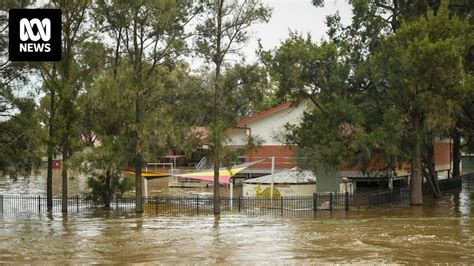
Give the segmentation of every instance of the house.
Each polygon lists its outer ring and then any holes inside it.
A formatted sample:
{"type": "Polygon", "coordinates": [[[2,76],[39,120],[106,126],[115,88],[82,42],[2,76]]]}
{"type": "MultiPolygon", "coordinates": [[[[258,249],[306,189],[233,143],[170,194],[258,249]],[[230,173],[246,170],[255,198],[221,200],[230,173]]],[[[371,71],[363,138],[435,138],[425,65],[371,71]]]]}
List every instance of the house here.
{"type": "MultiPolygon", "coordinates": [[[[244,157],[244,161],[249,162],[264,159],[266,160],[253,166],[242,172],[252,177],[270,174],[272,169],[272,162],[271,157],[274,157],[274,166],[275,172],[286,170],[299,166],[304,162],[304,158],[298,156],[298,147],[295,145],[288,145],[284,143],[285,126],[288,124],[296,125],[301,122],[304,113],[307,108],[307,104],[303,103],[298,105],[293,105],[287,102],[250,117],[241,120],[236,127],[228,131],[229,140],[228,145],[237,147],[244,145],[249,136],[256,137],[260,139],[263,143],[254,151],[248,152],[244,157]]],[[[410,173],[410,168],[409,163],[404,163],[395,171],[389,173],[382,171],[384,163],[379,160],[374,160],[369,166],[368,173],[363,173],[358,166],[353,167],[349,167],[342,161],[338,169],[319,169],[316,175],[318,179],[318,187],[324,191],[332,188],[336,190],[350,182],[354,189],[375,186],[381,186],[390,187],[407,184],[410,173]]],[[[438,141],[435,145],[435,168],[440,178],[445,178],[450,175],[451,163],[451,141],[448,139],[438,141]]]]}
{"type": "Polygon", "coordinates": [[[279,171],[296,167],[298,164],[297,146],[284,144],[283,138],[286,124],[299,124],[307,107],[303,104],[292,106],[291,103],[287,102],[265,111],[239,121],[236,127],[228,131],[229,140],[227,145],[234,146],[238,146],[245,145],[249,136],[257,137],[262,143],[257,150],[252,151],[245,154],[245,161],[249,162],[264,159],[268,159],[263,162],[255,165],[243,172],[256,175],[263,175],[271,173],[271,162],[270,157],[275,156],[274,169],[279,171]]]}

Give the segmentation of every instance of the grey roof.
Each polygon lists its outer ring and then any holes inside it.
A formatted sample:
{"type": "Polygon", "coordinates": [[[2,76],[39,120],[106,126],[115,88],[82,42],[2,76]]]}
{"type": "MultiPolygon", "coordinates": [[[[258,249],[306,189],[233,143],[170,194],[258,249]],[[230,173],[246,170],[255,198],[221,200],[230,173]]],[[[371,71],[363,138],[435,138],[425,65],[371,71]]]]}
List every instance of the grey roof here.
{"type": "MultiPolygon", "coordinates": [[[[316,183],[316,177],[310,170],[306,170],[290,169],[292,170],[287,170],[279,172],[274,174],[274,179],[273,177],[274,184],[279,184],[286,183],[295,184],[316,183]]],[[[250,179],[243,181],[244,183],[251,184],[271,184],[272,175],[267,175],[261,177],[250,179]]]]}

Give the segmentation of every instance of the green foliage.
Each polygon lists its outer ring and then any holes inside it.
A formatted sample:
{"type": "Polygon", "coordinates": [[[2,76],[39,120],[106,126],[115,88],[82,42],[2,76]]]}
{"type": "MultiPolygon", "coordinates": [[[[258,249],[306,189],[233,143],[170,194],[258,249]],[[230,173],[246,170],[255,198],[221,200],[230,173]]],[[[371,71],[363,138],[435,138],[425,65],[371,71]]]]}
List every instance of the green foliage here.
{"type": "Polygon", "coordinates": [[[87,183],[91,191],[87,194],[87,198],[98,204],[103,204],[107,207],[110,207],[110,204],[114,196],[117,197],[121,197],[125,192],[130,191],[133,187],[133,179],[129,176],[124,176],[120,170],[116,170],[113,172],[108,172],[101,174],[97,174],[89,178],[87,183]]]}
{"type": "Polygon", "coordinates": [[[260,56],[263,62],[267,67],[270,74],[277,84],[277,97],[296,102],[303,100],[309,100],[317,106],[320,101],[328,100],[337,95],[343,97],[348,97],[347,93],[344,89],[350,74],[350,69],[345,59],[345,51],[337,46],[333,43],[323,42],[320,44],[313,43],[310,35],[305,38],[297,33],[290,33],[290,37],[286,40],[282,42],[280,47],[272,51],[260,51],[260,56]]]}
{"type": "Polygon", "coordinates": [[[462,108],[452,95],[464,94],[470,90],[468,83],[469,78],[464,70],[466,54],[472,45],[472,31],[467,21],[449,15],[445,4],[436,14],[429,12],[426,17],[413,17],[396,27],[396,33],[388,32],[386,23],[376,11],[380,2],[354,1],[355,18],[352,25],[344,29],[337,16],[329,18],[331,41],[314,44],[309,36],[305,38],[294,33],[275,50],[260,52],[261,57],[278,85],[280,95],[290,100],[309,104],[310,110],[306,113],[300,126],[288,126],[287,142],[298,144],[312,160],[335,166],[339,165],[341,161],[351,165],[359,165],[363,172],[380,159],[388,170],[394,170],[402,163],[412,158],[412,148],[415,143],[429,143],[434,136],[441,138],[447,135],[455,120],[455,114],[462,108]],[[421,123],[421,128],[414,128],[414,122],[421,123]]]}
{"type": "Polygon", "coordinates": [[[124,151],[124,146],[110,137],[102,136],[102,141],[101,145],[96,147],[87,149],[73,159],[80,165],[79,170],[89,176],[88,181],[88,185],[91,191],[86,195],[96,203],[104,204],[108,208],[111,201],[114,196],[118,197],[123,195],[126,192],[132,189],[133,185],[132,178],[123,174],[122,166],[126,163],[126,154],[124,151]]]}
{"type": "Polygon", "coordinates": [[[0,150],[2,151],[0,154],[0,171],[13,177],[20,175],[30,175],[33,169],[40,166],[41,162],[41,148],[38,136],[39,129],[38,118],[35,112],[35,104],[31,99],[21,100],[17,99],[17,105],[20,109],[19,112],[11,116],[8,120],[0,122],[0,150]]]}
{"type": "MultiPolygon", "coordinates": [[[[424,132],[436,130],[444,130],[446,134],[448,129],[454,126],[454,114],[459,111],[459,105],[451,96],[456,95],[465,89],[463,85],[466,75],[464,65],[464,59],[468,48],[472,42],[472,33],[470,33],[470,25],[456,17],[449,17],[446,7],[440,9],[435,16],[433,12],[429,12],[426,18],[422,17],[409,23],[404,23],[395,35],[386,37],[382,41],[381,49],[374,54],[371,60],[372,66],[373,79],[378,88],[384,95],[382,100],[389,106],[394,106],[405,115],[407,120],[419,115],[423,123],[424,132]]],[[[423,134],[421,131],[415,134],[423,134]]],[[[407,132],[411,131],[407,127],[407,132]]]]}
{"type": "Polygon", "coordinates": [[[258,22],[266,22],[270,19],[271,10],[258,0],[249,0],[244,2],[236,0],[212,0],[208,1],[202,1],[201,11],[200,15],[204,21],[196,27],[197,36],[196,41],[198,55],[202,57],[208,62],[220,65],[226,60],[229,55],[240,55],[240,46],[248,41],[250,36],[248,31],[251,26],[258,22]]]}
{"type": "Polygon", "coordinates": [[[255,66],[232,65],[227,62],[232,57],[240,58],[240,46],[246,43],[250,36],[247,30],[255,23],[268,21],[271,10],[257,0],[246,1],[228,0],[214,0],[212,1],[204,1],[201,6],[201,11],[202,22],[196,28],[197,36],[195,42],[197,47],[196,51],[199,56],[212,65],[209,69],[213,72],[208,79],[212,100],[212,115],[210,124],[211,134],[209,141],[215,167],[219,167],[220,162],[226,155],[224,154],[226,138],[225,130],[234,127],[236,120],[236,114],[247,115],[252,107],[261,98],[262,86],[254,86],[258,80],[263,80],[263,73],[255,66]],[[248,100],[250,96],[257,96],[256,101],[248,100]]]}

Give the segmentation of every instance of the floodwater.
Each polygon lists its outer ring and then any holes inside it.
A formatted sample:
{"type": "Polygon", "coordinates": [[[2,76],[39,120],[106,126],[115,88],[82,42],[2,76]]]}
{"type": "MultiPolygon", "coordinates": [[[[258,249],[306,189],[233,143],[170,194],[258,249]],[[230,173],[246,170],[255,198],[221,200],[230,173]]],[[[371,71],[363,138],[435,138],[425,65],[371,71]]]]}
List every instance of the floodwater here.
{"type": "Polygon", "coordinates": [[[7,216],[0,215],[0,263],[20,262],[25,263],[152,263],[195,264],[218,263],[250,264],[263,263],[269,264],[348,263],[453,263],[474,264],[474,188],[465,188],[445,194],[441,200],[427,200],[423,207],[405,207],[370,209],[356,209],[348,211],[321,211],[304,215],[284,216],[273,215],[259,216],[227,214],[217,217],[211,215],[197,216],[140,216],[124,213],[71,214],[67,217],[60,214],[49,216],[42,214],[7,216]]]}
{"type": "MultiPolygon", "coordinates": [[[[31,195],[46,194],[46,169],[40,169],[38,174],[30,177],[19,177],[15,179],[0,175],[0,194],[22,194],[31,195]]],[[[158,179],[153,179],[148,181],[148,195],[153,196],[165,195],[194,196],[201,195],[199,196],[212,195],[213,187],[191,188],[172,188],[168,186],[168,178],[160,178],[158,179]]],[[[68,180],[68,191],[69,195],[76,195],[88,192],[87,177],[77,172],[70,172],[68,180]]],[[[53,173],[52,187],[54,195],[60,195],[62,184],[60,170],[54,170],[53,173]]],[[[227,196],[230,194],[230,190],[228,186],[224,186],[220,188],[222,196],[227,196]]],[[[241,187],[234,187],[234,196],[238,196],[242,194],[242,190],[241,187]]],[[[134,191],[130,191],[128,195],[134,195],[134,191]]]]}

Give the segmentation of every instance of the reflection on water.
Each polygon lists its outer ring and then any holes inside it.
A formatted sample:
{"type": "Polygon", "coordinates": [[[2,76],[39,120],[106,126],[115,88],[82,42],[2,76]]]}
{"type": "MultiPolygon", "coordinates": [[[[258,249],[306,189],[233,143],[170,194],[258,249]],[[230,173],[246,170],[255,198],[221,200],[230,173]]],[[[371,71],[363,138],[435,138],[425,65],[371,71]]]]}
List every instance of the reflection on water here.
{"type": "Polygon", "coordinates": [[[60,214],[49,216],[37,214],[31,216],[5,217],[0,216],[0,262],[35,262],[46,261],[56,263],[124,263],[131,262],[188,263],[315,263],[319,262],[362,263],[427,263],[446,262],[474,263],[474,222],[471,190],[465,189],[446,195],[440,200],[429,200],[424,207],[406,207],[352,210],[348,212],[333,212],[321,211],[306,217],[225,215],[220,217],[206,216],[167,217],[145,216],[141,217],[125,213],[71,214],[67,217],[60,214]]]}

